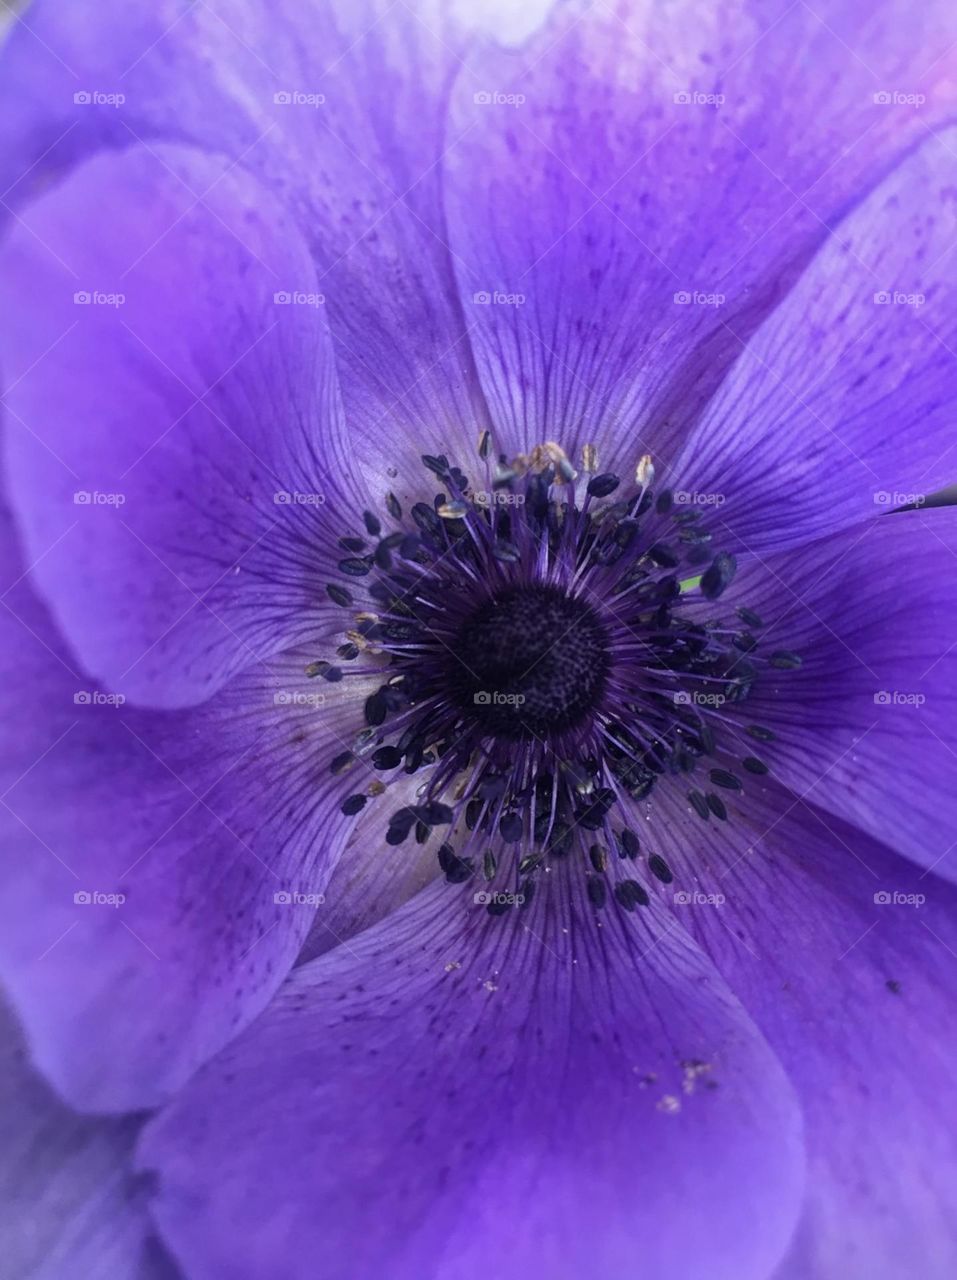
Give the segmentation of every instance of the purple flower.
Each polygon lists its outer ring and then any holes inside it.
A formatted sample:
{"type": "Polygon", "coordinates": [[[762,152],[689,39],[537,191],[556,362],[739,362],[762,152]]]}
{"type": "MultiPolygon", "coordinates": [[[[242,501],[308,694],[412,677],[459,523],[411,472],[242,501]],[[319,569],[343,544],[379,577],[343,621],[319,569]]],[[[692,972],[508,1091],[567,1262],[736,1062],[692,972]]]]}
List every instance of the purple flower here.
{"type": "Polygon", "coordinates": [[[4,887],[0,963],[14,1012],[2,1151],[15,1196],[8,1252],[18,1276],[472,1280],[479,1277],[938,1280],[955,1274],[951,976],[957,948],[954,878],[955,513],[924,505],[954,475],[957,20],[949,3],[677,5],[566,4],[518,31],[439,0],[37,4],[15,23],[3,54],[3,503],[4,887]]]}

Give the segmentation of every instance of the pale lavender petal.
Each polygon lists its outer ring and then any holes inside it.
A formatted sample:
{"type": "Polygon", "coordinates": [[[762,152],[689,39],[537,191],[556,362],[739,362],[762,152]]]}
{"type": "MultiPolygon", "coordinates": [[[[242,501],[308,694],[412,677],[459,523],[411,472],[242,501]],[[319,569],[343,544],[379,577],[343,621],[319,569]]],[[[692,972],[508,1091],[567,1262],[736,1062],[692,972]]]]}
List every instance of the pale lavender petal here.
{"type": "Polygon", "coordinates": [[[677,911],[774,1048],[800,1098],[809,1157],[803,1211],[794,1239],[772,1280],[898,1280],[905,1275],[945,1280],[957,1270],[957,1235],[953,1221],[957,1146],[952,1126],[943,1120],[957,1108],[957,1091],[948,1048],[957,1032],[953,977],[957,956],[957,893],[952,885],[924,873],[868,835],[773,786],[750,789],[748,822],[723,825],[720,845],[711,840],[694,861],[697,879],[681,881],[685,899],[677,911]]]}
{"type": "Polygon", "coordinates": [[[957,393],[957,330],[954,288],[957,235],[957,195],[952,180],[957,128],[931,135],[842,222],[770,319],[752,337],[689,440],[673,474],[677,489],[718,496],[720,521],[734,547],[759,553],[801,543],[928,495],[957,475],[953,425],[957,393]]]}
{"type": "Polygon", "coordinates": [[[19,1280],[106,1280],[174,1280],[177,1272],[161,1247],[147,1209],[148,1186],[134,1171],[131,1159],[136,1138],[142,1126],[142,1117],[96,1118],[79,1116],[66,1107],[32,1069],[15,1020],[4,1006],[0,1006],[0,1043],[3,1057],[0,1072],[0,1236],[4,1275],[19,1280]]]}
{"type": "MultiPolygon", "coordinates": [[[[517,52],[491,49],[457,80],[445,166],[449,235],[473,349],[496,429],[529,445],[555,439],[577,460],[583,443],[597,447],[601,467],[629,472],[645,451],[673,466],[686,432],[762,319],[770,313],[849,206],[950,110],[957,19],[950,4],[880,3],[865,9],[854,0],[828,5],[827,13],[785,0],[766,4],[597,5],[561,8],[550,28],[517,52]],[[922,108],[883,99],[885,90],[923,95],[922,108]]],[[[878,277],[867,296],[896,282],[878,277]]],[[[728,487],[734,479],[726,467],[718,477],[728,487]]],[[[764,494],[763,510],[780,496],[764,494]]]]}
{"type": "Polygon", "coordinates": [[[9,992],[24,1024],[36,1063],[65,1098],[84,1108],[115,1111],[156,1104],[263,1007],[295,960],[348,829],[338,807],[343,789],[368,785],[369,769],[339,779],[330,773],[330,761],[353,741],[362,696],[305,676],[306,654],[283,655],[234,679],[228,688],[198,709],[164,713],[135,711],[78,669],[33,593],[7,525],[0,616],[0,689],[7,732],[3,746],[0,827],[4,848],[0,961],[9,992]]]}
{"type": "Polygon", "coordinates": [[[957,550],[957,511],[936,510],[890,515],[807,547],[742,564],[736,585],[739,598],[758,611],[767,627],[761,631],[763,652],[794,651],[801,659],[800,670],[769,670],[756,681],[752,697],[740,707],[738,721],[771,728],[777,740],[764,745],[739,732],[740,749],[761,756],[775,774],[797,794],[856,825],[924,867],[950,879],[957,875],[953,833],[957,822],[953,782],[957,753],[957,656],[952,581],[957,550]]]}
{"type": "Polygon", "coordinates": [[[591,1273],[614,1280],[635,1274],[636,1261],[659,1280],[696,1274],[741,1280],[766,1276],[790,1238],[804,1177],[800,1129],[774,1059],[703,958],[657,911],[639,919],[610,912],[602,928],[584,901],[581,877],[555,872],[549,894],[520,915],[495,920],[462,889],[432,888],[381,925],[300,969],[266,1014],[193,1082],[147,1132],[140,1159],[159,1179],[154,1212],[173,1254],[195,1275],[326,1277],[523,1276],[539,1274],[569,1280],[591,1273]]]}
{"type": "Polygon", "coordinates": [[[353,495],[323,307],[284,302],[283,286],[319,288],[305,245],[265,189],[242,171],[183,148],[136,148],[93,159],[25,211],[2,255],[6,321],[0,331],[5,377],[5,447],[11,493],[33,578],[81,664],[108,689],[154,706],[187,706],[215,691],[233,673],[315,633],[316,610],[331,607],[316,569],[317,554],[333,564],[333,530],[362,505],[353,495]]]}

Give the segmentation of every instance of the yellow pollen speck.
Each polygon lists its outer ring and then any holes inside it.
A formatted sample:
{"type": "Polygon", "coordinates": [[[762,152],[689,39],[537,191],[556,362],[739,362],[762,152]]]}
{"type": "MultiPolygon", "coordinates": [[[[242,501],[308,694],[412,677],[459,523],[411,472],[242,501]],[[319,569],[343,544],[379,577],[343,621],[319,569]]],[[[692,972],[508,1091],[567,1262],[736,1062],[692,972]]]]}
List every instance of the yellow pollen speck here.
{"type": "Polygon", "coordinates": [[[522,474],[526,469],[539,472],[551,466],[555,469],[554,484],[574,483],[577,478],[577,473],[564,450],[557,442],[549,441],[535,446],[529,455],[518,455],[512,462],[512,467],[522,474]]]}
{"type": "Polygon", "coordinates": [[[680,1111],[681,1107],[681,1102],[679,1098],[674,1095],[664,1095],[656,1104],[657,1109],[667,1114],[674,1114],[680,1111]]]}
{"type": "Polygon", "coordinates": [[[461,962],[455,961],[451,961],[445,964],[444,968],[446,972],[451,972],[461,968],[461,962]]]}

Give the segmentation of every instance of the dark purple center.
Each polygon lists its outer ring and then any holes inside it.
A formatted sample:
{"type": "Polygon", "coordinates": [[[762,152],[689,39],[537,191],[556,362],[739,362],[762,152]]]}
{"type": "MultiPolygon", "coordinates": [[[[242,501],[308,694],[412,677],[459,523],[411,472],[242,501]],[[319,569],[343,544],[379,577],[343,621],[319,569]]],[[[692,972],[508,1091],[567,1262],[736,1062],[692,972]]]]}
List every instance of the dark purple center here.
{"type": "Polygon", "coordinates": [[[458,704],[472,711],[486,731],[505,738],[548,737],[577,727],[596,709],[604,690],[609,669],[609,635],[593,607],[557,587],[530,585],[511,588],[490,598],[471,614],[459,631],[450,666],[458,704]]]}

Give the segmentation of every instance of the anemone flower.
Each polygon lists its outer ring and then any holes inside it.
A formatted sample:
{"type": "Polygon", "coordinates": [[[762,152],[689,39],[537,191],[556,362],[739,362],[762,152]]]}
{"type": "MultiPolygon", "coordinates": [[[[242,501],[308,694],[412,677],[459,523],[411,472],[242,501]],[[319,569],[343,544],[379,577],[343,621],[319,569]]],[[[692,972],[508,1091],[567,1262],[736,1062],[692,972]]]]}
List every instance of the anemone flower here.
{"type": "Polygon", "coordinates": [[[36,2],[14,21],[2,58],[3,671],[3,921],[0,962],[11,1007],[3,1110],[9,1275],[207,1280],[518,1280],[892,1280],[954,1276],[954,987],[955,517],[924,499],[954,478],[957,17],[951,3],[574,3],[490,18],[440,0],[204,0],[136,5],[36,2]]]}

